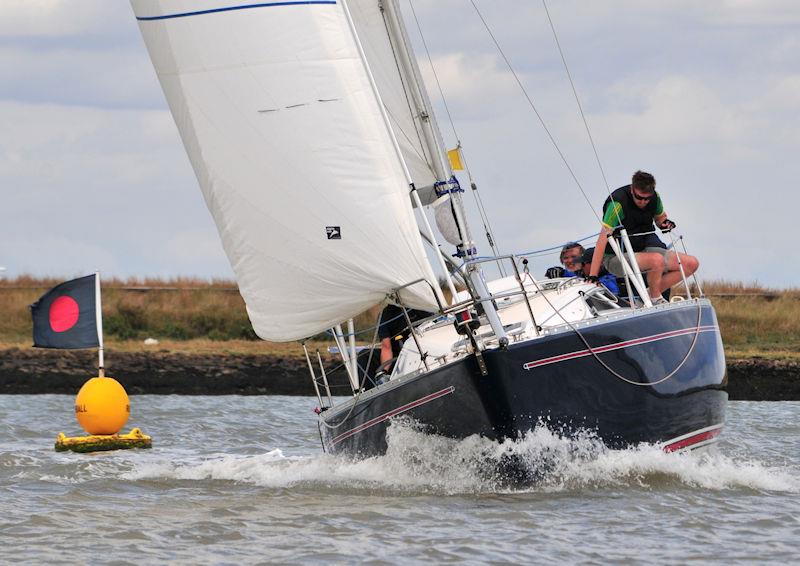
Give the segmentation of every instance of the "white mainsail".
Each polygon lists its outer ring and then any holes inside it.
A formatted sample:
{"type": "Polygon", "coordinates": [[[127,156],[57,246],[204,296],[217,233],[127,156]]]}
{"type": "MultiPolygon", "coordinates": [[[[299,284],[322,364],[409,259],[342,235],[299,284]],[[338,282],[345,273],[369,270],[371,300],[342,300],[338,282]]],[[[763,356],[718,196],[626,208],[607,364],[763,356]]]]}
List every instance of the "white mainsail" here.
{"type": "MultiPolygon", "coordinates": [[[[428,263],[409,199],[407,182],[340,2],[333,0],[246,3],[232,0],[131,0],[141,31],[178,128],[235,273],[255,331],[263,339],[281,341],[300,339],[323,331],[383,300],[392,289],[422,278],[435,285],[435,277],[428,263]]],[[[402,300],[413,307],[431,309],[436,305],[429,287],[424,283],[405,289],[402,300]]]]}

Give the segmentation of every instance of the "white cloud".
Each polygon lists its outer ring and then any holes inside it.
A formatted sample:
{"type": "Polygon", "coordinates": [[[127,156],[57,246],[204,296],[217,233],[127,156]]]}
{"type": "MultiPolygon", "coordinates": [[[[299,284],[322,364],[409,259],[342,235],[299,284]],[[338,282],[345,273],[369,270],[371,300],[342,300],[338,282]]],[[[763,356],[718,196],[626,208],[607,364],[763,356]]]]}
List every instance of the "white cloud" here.
{"type": "Polygon", "coordinates": [[[25,230],[12,235],[4,242],[2,260],[7,268],[6,276],[13,277],[24,274],[51,277],[77,277],[89,274],[99,269],[103,273],[114,275],[125,272],[124,259],[115,254],[105,246],[101,238],[93,241],[86,239],[85,234],[78,234],[72,238],[69,234],[57,235],[50,233],[44,235],[40,233],[32,237],[41,228],[32,220],[25,230]]]}
{"type": "Polygon", "coordinates": [[[182,265],[189,268],[192,273],[207,272],[209,263],[213,263],[217,266],[227,264],[216,230],[208,231],[188,229],[178,233],[166,234],[167,238],[154,252],[164,256],[166,261],[174,261],[179,258],[182,265]]]}
{"type": "MultiPolygon", "coordinates": [[[[495,58],[489,55],[471,58],[462,53],[452,53],[432,59],[434,66],[448,103],[451,107],[451,111],[461,111],[467,105],[473,118],[483,115],[495,115],[504,108],[504,102],[517,95],[517,88],[512,75],[507,69],[499,67],[495,58]],[[484,103],[476,105],[475,101],[481,101],[484,103]]],[[[421,69],[426,85],[430,86],[431,98],[436,101],[440,99],[434,76],[429,64],[422,64],[421,69]]],[[[447,120],[444,114],[438,118],[442,121],[447,120]]]]}
{"type": "MultiPolygon", "coordinates": [[[[153,175],[155,163],[174,172],[175,166],[153,160],[159,150],[166,151],[184,165],[186,160],[174,145],[179,139],[169,113],[164,110],[153,111],[115,110],[47,104],[31,104],[9,101],[0,101],[0,119],[3,124],[3,135],[0,139],[0,171],[5,176],[28,177],[31,188],[40,187],[46,190],[58,179],[86,176],[124,183],[139,182],[144,176],[153,175]]],[[[96,185],[97,181],[92,180],[90,186],[96,185]]]]}
{"type": "Polygon", "coordinates": [[[27,39],[36,38],[54,38],[84,34],[97,35],[107,33],[109,21],[114,21],[123,10],[130,18],[131,10],[127,2],[111,2],[103,0],[4,0],[2,4],[3,16],[0,20],[0,37],[15,37],[27,39]]]}
{"type": "Polygon", "coordinates": [[[758,26],[786,26],[800,23],[800,11],[796,0],[718,0],[714,2],[688,2],[703,12],[707,21],[719,25],[734,25],[751,27],[758,26]]]}
{"type": "Polygon", "coordinates": [[[616,85],[614,89],[620,98],[628,98],[620,107],[642,107],[639,111],[617,111],[595,118],[595,122],[604,132],[606,141],[614,143],[642,143],[654,145],[673,144],[730,143],[744,143],[758,124],[756,117],[743,111],[740,105],[729,106],[724,103],[716,92],[698,80],[681,76],[670,76],[653,83],[626,83],[616,85]]]}
{"type": "Polygon", "coordinates": [[[130,48],[112,47],[105,49],[83,47],[55,47],[44,49],[27,46],[0,46],[0,98],[20,100],[28,102],[49,102],[87,106],[135,108],[160,108],[164,105],[157,79],[148,58],[130,48]]]}
{"type": "MultiPolygon", "coordinates": [[[[800,5],[796,0],[676,0],[671,2],[552,0],[547,1],[612,187],[623,184],[637,167],[653,170],[691,247],[703,260],[703,276],[761,280],[768,284],[798,284],[800,267],[773,268],[769,252],[789,238],[799,204],[792,170],[800,145],[797,109],[800,98],[800,44],[796,34],[800,5]],[[765,186],[780,202],[762,199],[765,186]]],[[[100,0],[4,0],[0,36],[0,265],[46,274],[75,274],[78,268],[111,270],[113,275],[230,275],[230,270],[154,74],[127,1],[100,0]]],[[[416,1],[415,5],[476,178],[503,251],[538,248],[590,233],[597,226],[592,210],[600,207],[605,192],[540,2],[476,0],[589,194],[590,206],[576,189],[469,4],[460,0],[416,1]]],[[[452,142],[444,112],[437,112],[443,134],[452,142]]],[[[416,37],[416,25],[406,20],[412,37],[416,37]]]]}
{"type": "Polygon", "coordinates": [[[73,273],[77,269],[100,269],[114,275],[231,275],[219,242],[211,237],[216,234],[168,111],[120,110],[0,101],[0,123],[4,124],[0,145],[0,175],[3,207],[0,211],[3,263],[12,273],[29,272],[37,274],[73,273]],[[178,235],[205,232],[207,242],[188,255],[186,249],[169,244],[178,235]]]}

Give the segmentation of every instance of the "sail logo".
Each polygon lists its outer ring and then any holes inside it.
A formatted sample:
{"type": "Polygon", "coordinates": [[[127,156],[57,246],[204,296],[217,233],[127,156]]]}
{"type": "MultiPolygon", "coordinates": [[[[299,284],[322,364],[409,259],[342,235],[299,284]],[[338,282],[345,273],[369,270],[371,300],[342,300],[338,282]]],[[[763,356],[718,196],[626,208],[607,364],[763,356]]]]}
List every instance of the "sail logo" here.
{"type": "Polygon", "coordinates": [[[327,226],[326,228],[327,240],[341,240],[341,230],[340,226],[327,226]]]}

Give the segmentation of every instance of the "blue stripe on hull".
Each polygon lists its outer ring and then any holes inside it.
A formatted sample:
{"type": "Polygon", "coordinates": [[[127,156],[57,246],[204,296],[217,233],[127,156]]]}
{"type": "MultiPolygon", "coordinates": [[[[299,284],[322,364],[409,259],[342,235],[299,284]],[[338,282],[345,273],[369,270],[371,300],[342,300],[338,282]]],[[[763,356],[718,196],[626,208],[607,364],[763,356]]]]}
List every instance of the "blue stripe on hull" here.
{"type": "Polygon", "coordinates": [[[140,21],[149,21],[170,19],[194,16],[203,15],[214,13],[268,7],[294,6],[297,5],[325,5],[336,4],[338,0],[297,0],[293,1],[285,1],[261,3],[227,7],[197,11],[156,16],[142,17],[136,17],[140,21]]]}

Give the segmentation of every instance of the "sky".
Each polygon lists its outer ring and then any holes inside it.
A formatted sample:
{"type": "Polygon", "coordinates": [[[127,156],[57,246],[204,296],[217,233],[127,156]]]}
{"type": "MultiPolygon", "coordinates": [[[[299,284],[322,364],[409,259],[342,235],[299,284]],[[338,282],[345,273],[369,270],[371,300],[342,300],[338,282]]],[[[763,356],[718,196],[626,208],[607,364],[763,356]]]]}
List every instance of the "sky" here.
{"type": "MultiPolygon", "coordinates": [[[[759,283],[773,287],[800,286],[800,264],[791,252],[800,202],[797,180],[800,166],[800,3],[795,0],[603,0],[550,0],[546,1],[611,190],[627,183],[638,168],[654,174],[668,214],[678,225],[689,251],[700,258],[700,277],[759,283]]],[[[23,274],[69,278],[99,269],[107,276],[233,278],[232,273],[165,101],[127,0],[3,0],[0,41],[0,262],[8,278],[23,274]]],[[[472,174],[478,184],[501,251],[508,253],[545,248],[598,231],[597,214],[607,193],[540,0],[475,0],[587,195],[588,202],[565,167],[468,0],[412,0],[472,174]]],[[[456,137],[444,111],[407,0],[401,0],[446,143],[455,145],[456,137]]],[[[466,195],[474,234],[482,232],[470,195],[466,195]]],[[[477,239],[481,252],[489,252],[484,239],[477,239]]]]}

